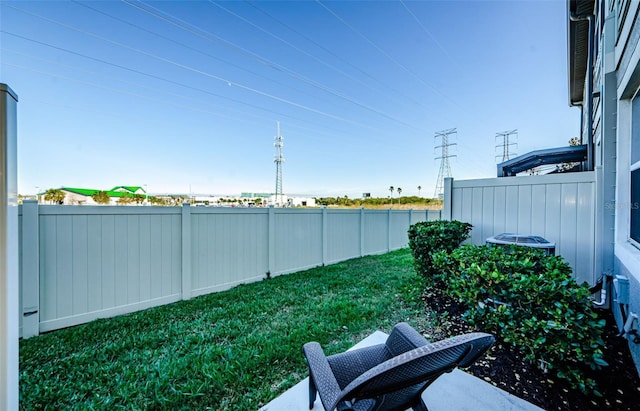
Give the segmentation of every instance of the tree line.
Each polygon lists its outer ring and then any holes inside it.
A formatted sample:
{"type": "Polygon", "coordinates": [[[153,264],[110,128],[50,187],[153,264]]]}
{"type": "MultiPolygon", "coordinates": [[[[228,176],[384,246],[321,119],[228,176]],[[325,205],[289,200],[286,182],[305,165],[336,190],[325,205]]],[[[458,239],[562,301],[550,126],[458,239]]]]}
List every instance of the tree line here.
{"type": "MultiPolygon", "coordinates": [[[[145,200],[154,205],[168,206],[173,205],[181,205],[183,199],[167,199],[139,194],[123,193],[116,202],[118,205],[143,204],[145,200]]],[[[46,202],[53,204],[63,204],[66,197],[66,192],[60,189],[51,188],[45,191],[43,197],[46,202]]],[[[102,204],[100,205],[110,204],[111,198],[106,191],[98,191],[91,195],[91,197],[96,204],[102,204]]]]}
{"type": "Polygon", "coordinates": [[[416,196],[407,196],[395,198],[372,197],[366,198],[350,198],[346,195],[342,197],[326,197],[316,198],[316,204],[323,206],[334,206],[357,207],[376,206],[376,207],[395,204],[406,205],[435,206],[441,206],[443,201],[439,199],[427,198],[416,196]]]}

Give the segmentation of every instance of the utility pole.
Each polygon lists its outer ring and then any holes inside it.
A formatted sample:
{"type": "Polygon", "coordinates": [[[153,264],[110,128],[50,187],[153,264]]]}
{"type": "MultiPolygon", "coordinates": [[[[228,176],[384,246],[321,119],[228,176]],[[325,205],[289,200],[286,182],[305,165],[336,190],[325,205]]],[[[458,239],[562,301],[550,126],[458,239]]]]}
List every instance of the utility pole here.
{"type": "Polygon", "coordinates": [[[510,159],[511,157],[516,155],[516,153],[510,151],[510,146],[517,145],[517,142],[510,142],[510,136],[514,135],[516,139],[518,135],[517,129],[503,132],[497,132],[495,138],[502,138],[502,142],[494,147],[498,148],[502,148],[502,154],[496,155],[496,159],[502,158],[500,162],[504,162],[510,159]]]}
{"type": "Polygon", "coordinates": [[[282,164],[285,161],[282,152],[283,142],[284,138],[280,134],[280,125],[277,121],[277,134],[274,139],[275,140],[274,145],[276,148],[276,154],[274,157],[274,161],[276,164],[276,190],[275,188],[276,205],[282,206],[283,201],[282,182],[282,164]]]}
{"type": "Polygon", "coordinates": [[[457,135],[457,128],[440,131],[435,133],[435,141],[440,138],[442,144],[435,146],[436,151],[439,147],[441,150],[441,154],[439,157],[435,157],[435,160],[441,159],[440,166],[434,197],[442,199],[444,196],[444,178],[451,177],[451,169],[449,161],[449,158],[456,157],[456,155],[449,155],[449,147],[458,144],[449,142],[449,136],[453,134],[457,135]]]}

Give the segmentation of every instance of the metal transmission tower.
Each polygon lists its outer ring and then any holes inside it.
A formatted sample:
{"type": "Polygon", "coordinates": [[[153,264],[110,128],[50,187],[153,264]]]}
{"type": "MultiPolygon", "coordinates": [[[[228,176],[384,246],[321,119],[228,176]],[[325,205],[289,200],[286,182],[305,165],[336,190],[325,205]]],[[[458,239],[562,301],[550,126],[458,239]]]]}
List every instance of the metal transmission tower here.
{"type": "Polygon", "coordinates": [[[441,144],[435,147],[435,149],[441,148],[441,154],[439,157],[435,157],[435,160],[441,159],[439,172],[434,196],[437,198],[444,198],[444,178],[451,177],[451,168],[449,162],[449,158],[457,156],[449,154],[449,147],[457,143],[449,143],[449,136],[453,134],[457,134],[457,128],[452,129],[440,131],[435,133],[435,139],[441,138],[441,144]]]}
{"type": "Polygon", "coordinates": [[[276,205],[280,206],[283,204],[282,179],[282,164],[285,160],[282,154],[283,141],[284,139],[280,134],[280,125],[277,121],[277,134],[274,139],[275,140],[274,145],[276,148],[276,154],[274,157],[274,161],[276,164],[276,180],[275,199],[276,205]]]}
{"type": "Polygon", "coordinates": [[[504,162],[510,159],[510,157],[516,155],[516,153],[510,151],[510,146],[517,145],[517,142],[510,142],[510,136],[515,135],[516,139],[518,135],[517,129],[514,130],[496,133],[496,139],[502,138],[502,143],[495,146],[497,148],[502,147],[502,154],[496,155],[496,159],[501,158],[503,159],[499,162],[504,162]]]}

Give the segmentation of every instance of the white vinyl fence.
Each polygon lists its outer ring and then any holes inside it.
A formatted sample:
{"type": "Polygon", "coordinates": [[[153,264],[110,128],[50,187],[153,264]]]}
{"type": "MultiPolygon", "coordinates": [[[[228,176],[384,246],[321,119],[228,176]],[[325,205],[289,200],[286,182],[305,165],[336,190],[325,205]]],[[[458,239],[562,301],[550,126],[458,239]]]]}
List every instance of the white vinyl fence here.
{"type": "Polygon", "coordinates": [[[407,228],[415,222],[440,219],[440,211],[396,210],[193,207],[83,206],[40,206],[34,201],[24,201],[19,214],[20,263],[20,330],[23,337],[82,323],[98,318],[114,316],[226,289],[240,284],[362,256],[388,252],[408,246],[407,228]]]}
{"type": "Polygon", "coordinates": [[[562,256],[572,268],[574,276],[579,283],[585,281],[593,285],[596,278],[595,265],[596,243],[595,234],[596,188],[594,172],[582,172],[545,175],[541,176],[523,176],[457,181],[450,178],[445,180],[445,194],[443,218],[471,223],[473,227],[469,241],[473,244],[484,244],[487,238],[505,232],[529,235],[538,235],[556,244],[556,255],[562,256]]]}

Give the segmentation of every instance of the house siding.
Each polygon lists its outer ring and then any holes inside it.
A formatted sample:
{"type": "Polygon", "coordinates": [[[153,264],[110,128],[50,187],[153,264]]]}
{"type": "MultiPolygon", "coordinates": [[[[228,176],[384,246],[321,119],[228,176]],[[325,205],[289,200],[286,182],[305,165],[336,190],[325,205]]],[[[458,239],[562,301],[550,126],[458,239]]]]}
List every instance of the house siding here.
{"type": "MultiPolygon", "coordinates": [[[[618,71],[622,73],[626,72],[631,68],[633,71],[635,65],[630,66],[633,49],[637,46],[640,41],[640,24],[636,24],[640,10],[636,1],[636,4],[631,4],[629,8],[636,10],[630,10],[625,23],[631,25],[631,31],[626,42],[617,45],[617,54],[619,57],[618,71]]],[[[625,86],[625,84],[623,76],[618,76],[618,88],[625,86]]]]}
{"type": "MultiPolygon", "coordinates": [[[[582,117],[586,122],[591,121],[594,128],[596,185],[596,213],[595,230],[596,248],[595,269],[599,275],[604,275],[618,283],[628,281],[628,293],[619,294],[615,286],[611,286],[609,304],[620,332],[634,314],[640,315],[640,250],[629,240],[631,200],[630,196],[631,137],[633,114],[631,100],[640,86],[640,25],[638,21],[640,6],[639,2],[630,2],[625,21],[616,16],[616,5],[607,0],[603,9],[596,0],[594,8],[596,27],[603,27],[596,31],[594,50],[599,50],[598,57],[594,62],[594,96],[584,96],[584,101],[592,97],[594,106],[593,119],[582,117]],[[604,15],[597,14],[604,9],[604,15]]],[[[640,375],[640,347],[632,333],[626,333],[626,337],[637,369],[640,375]]],[[[631,329],[640,327],[640,323],[636,323],[631,329]]],[[[587,128],[583,122],[583,131],[587,128]]]]}
{"type": "MultiPolygon", "coordinates": [[[[619,258],[616,255],[615,262],[615,271],[618,276],[629,278],[629,302],[630,312],[638,313],[638,308],[640,308],[640,281],[638,269],[640,265],[640,257],[637,257],[632,266],[629,266],[619,258]]],[[[640,351],[637,344],[631,341],[629,342],[632,358],[640,375],[640,351]]],[[[623,314],[622,310],[618,307],[613,309],[613,313],[620,332],[622,333],[626,317],[623,314]]],[[[618,306],[617,301],[612,302],[618,306]]],[[[615,297],[617,300],[618,296],[615,297]]]]}

